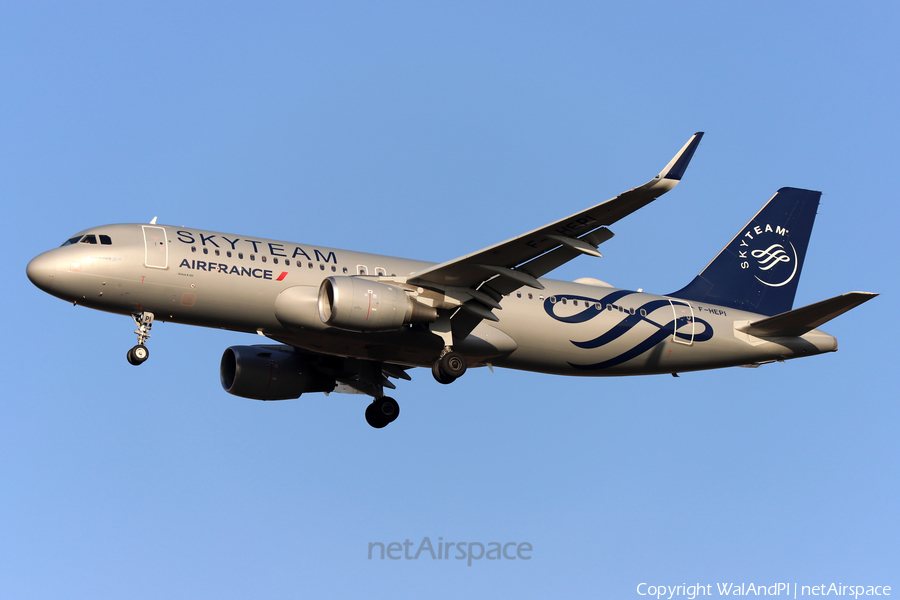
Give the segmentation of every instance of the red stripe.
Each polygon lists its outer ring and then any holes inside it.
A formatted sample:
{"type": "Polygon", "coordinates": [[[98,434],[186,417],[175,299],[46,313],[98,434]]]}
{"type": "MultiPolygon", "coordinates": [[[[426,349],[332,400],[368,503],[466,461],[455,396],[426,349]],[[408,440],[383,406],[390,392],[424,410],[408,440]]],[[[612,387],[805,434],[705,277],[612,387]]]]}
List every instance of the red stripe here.
{"type": "Polygon", "coordinates": [[[288,273],[286,272],[282,272],[278,278],[277,277],[276,281],[281,281],[285,278],[288,273]]]}

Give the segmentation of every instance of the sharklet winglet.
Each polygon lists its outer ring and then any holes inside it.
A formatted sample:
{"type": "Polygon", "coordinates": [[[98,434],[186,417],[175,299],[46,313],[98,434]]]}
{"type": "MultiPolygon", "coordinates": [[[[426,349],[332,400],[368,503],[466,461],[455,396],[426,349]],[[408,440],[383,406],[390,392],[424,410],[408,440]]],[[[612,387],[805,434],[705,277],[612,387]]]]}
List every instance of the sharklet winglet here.
{"type": "Polygon", "coordinates": [[[684,174],[705,132],[697,132],[692,137],[679,152],[659,174],[659,178],[680,181],[684,174]]]}

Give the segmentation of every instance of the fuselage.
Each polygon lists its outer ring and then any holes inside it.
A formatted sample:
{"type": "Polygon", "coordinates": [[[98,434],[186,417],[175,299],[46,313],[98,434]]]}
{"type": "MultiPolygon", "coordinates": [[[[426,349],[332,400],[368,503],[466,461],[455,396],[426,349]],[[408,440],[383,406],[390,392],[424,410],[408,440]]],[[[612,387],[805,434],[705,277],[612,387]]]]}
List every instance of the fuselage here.
{"type": "MultiPolygon", "coordinates": [[[[39,255],[27,266],[28,277],[42,290],[75,304],[118,314],[152,312],[157,320],[260,334],[310,352],[416,366],[430,366],[443,348],[442,340],[425,325],[408,325],[391,332],[365,333],[340,330],[324,325],[316,310],[315,298],[325,277],[355,277],[394,282],[432,265],[427,262],[262,238],[162,225],[118,224],[88,229],[70,238],[75,241],[39,255]]],[[[543,291],[524,287],[501,298],[496,322],[483,321],[454,346],[475,366],[488,365],[563,375],[592,376],[668,373],[769,362],[837,350],[836,338],[817,330],[794,337],[760,339],[738,331],[736,327],[765,317],[754,313],[610,287],[542,278],[543,291]]]]}

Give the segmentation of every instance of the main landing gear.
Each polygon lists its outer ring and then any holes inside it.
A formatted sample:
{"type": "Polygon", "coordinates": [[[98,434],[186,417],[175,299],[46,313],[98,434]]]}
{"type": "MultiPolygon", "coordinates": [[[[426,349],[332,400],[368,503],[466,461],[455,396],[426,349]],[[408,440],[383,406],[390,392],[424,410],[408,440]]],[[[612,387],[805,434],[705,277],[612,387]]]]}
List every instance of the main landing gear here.
{"type": "Polygon", "coordinates": [[[153,313],[147,312],[135,313],[131,315],[137,326],[135,333],[138,337],[138,344],[128,351],[127,355],[127,359],[130,364],[137,366],[146,361],[149,357],[149,351],[145,345],[146,340],[149,339],[154,317],[153,313]]]}
{"type": "MultiPolygon", "coordinates": [[[[440,357],[434,362],[432,370],[435,379],[442,384],[450,384],[467,371],[467,361],[461,353],[453,351],[447,346],[440,357]]],[[[392,422],[399,416],[400,409],[398,403],[392,398],[383,395],[374,399],[372,403],[366,408],[365,415],[367,423],[374,428],[380,429],[392,422]]],[[[374,393],[382,393],[380,385],[374,393]]]]}
{"type": "MultiPolygon", "coordinates": [[[[397,389],[388,377],[409,380],[410,376],[405,371],[411,367],[398,364],[394,364],[371,360],[348,359],[335,380],[375,399],[366,407],[365,417],[368,424],[375,429],[383,428],[397,419],[401,410],[397,401],[385,394],[386,389],[397,389]]],[[[443,384],[450,384],[467,371],[467,361],[463,354],[453,351],[451,346],[447,345],[433,364],[433,373],[436,380],[443,384]]]]}
{"type": "Polygon", "coordinates": [[[461,353],[450,350],[448,346],[439,358],[433,363],[432,372],[435,380],[442,384],[450,384],[463,375],[467,369],[467,363],[465,358],[461,353]]]}
{"type": "Polygon", "coordinates": [[[382,428],[395,420],[399,415],[400,410],[399,405],[394,399],[387,396],[374,399],[372,403],[366,408],[365,415],[367,423],[374,428],[382,428]]]}

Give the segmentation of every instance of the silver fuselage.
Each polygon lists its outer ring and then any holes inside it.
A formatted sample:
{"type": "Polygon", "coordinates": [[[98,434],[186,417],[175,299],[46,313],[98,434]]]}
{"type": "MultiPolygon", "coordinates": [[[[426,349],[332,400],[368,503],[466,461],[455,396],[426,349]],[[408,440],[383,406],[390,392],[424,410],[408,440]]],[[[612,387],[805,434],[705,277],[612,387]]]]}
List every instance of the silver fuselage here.
{"type": "MultiPolygon", "coordinates": [[[[155,225],[121,224],[91,228],[78,235],[107,236],[109,244],[74,243],[43,253],[28,265],[28,276],[44,291],[81,306],[126,315],[147,311],[162,321],[256,333],[310,352],[416,366],[430,366],[443,347],[443,341],[425,325],[405,326],[393,332],[365,333],[340,330],[325,325],[316,313],[315,298],[322,281],[331,275],[397,279],[431,266],[428,262],[197,229],[155,225]]],[[[762,363],[835,351],[837,339],[816,329],[795,337],[758,339],[735,328],[765,316],[724,307],[698,304],[671,297],[541,278],[544,290],[522,288],[502,298],[497,322],[482,321],[468,336],[454,345],[475,366],[490,364],[501,367],[564,375],[599,376],[668,373],[762,363]]]]}

